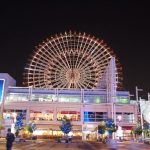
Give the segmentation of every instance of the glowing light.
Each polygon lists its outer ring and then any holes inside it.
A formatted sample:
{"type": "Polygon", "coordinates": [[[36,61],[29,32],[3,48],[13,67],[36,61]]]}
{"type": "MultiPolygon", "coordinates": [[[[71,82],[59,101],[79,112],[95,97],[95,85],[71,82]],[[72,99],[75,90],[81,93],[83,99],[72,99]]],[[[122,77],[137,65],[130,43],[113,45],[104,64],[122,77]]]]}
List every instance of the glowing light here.
{"type": "Polygon", "coordinates": [[[4,88],[5,80],[1,79],[0,80],[0,104],[3,100],[3,96],[4,88]]]}
{"type": "MultiPolygon", "coordinates": [[[[28,86],[32,85],[33,87],[50,88],[91,88],[89,89],[95,88],[102,77],[105,69],[108,65],[108,63],[113,53],[110,51],[112,51],[106,44],[101,42],[101,40],[97,40],[95,37],[91,37],[83,33],[74,33],[70,31],[69,33],[65,32],[64,34],[56,35],[45,41],[41,43],[34,53],[28,65],[25,69],[28,73],[25,73],[25,81],[24,83],[28,86]]],[[[116,72],[116,80],[119,77],[121,73],[116,72]]],[[[121,82],[118,79],[117,82],[121,82]]]]}
{"type": "Polygon", "coordinates": [[[145,120],[149,123],[150,123],[150,103],[146,105],[144,110],[143,111],[143,115],[145,120]]]}
{"type": "Polygon", "coordinates": [[[122,120],[122,116],[120,115],[118,115],[117,118],[120,122],[122,120]]]}
{"type": "Polygon", "coordinates": [[[118,126],[118,129],[116,133],[118,137],[123,137],[123,131],[121,126],[118,126]]]}
{"type": "Polygon", "coordinates": [[[47,131],[43,130],[35,130],[33,133],[33,135],[42,135],[47,131]]]}
{"type": "Polygon", "coordinates": [[[14,133],[15,133],[15,124],[13,124],[15,123],[11,124],[11,132],[14,133]]]}

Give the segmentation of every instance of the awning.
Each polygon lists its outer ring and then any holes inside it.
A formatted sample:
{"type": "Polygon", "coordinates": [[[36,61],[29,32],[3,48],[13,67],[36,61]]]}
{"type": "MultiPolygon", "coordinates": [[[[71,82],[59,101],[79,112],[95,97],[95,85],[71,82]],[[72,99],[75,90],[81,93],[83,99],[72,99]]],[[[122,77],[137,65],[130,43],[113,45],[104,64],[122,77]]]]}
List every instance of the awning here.
{"type": "Polygon", "coordinates": [[[122,126],[122,130],[132,130],[133,128],[133,126],[122,126]]]}

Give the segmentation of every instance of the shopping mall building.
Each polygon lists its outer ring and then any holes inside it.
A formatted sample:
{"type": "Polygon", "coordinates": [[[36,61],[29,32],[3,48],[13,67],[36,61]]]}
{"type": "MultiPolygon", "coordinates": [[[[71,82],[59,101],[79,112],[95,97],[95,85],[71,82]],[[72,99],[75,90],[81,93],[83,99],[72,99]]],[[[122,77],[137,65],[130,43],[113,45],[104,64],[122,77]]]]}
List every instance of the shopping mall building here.
{"type": "MultiPolygon", "coordinates": [[[[13,128],[16,120],[16,116],[20,113],[22,113],[24,117],[24,125],[30,121],[34,121],[37,128],[34,133],[36,135],[43,135],[58,136],[63,135],[59,127],[64,116],[66,116],[70,119],[73,126],[71,134],[75,137],[81,138],[84,140],[96,140],[98,137],[98,131],[97,129],[100,121],[104,121],[109,118],[113,118],[116,125],[121,127],[123,131],[123,138],[128,140],[131,136],[131,131],[137,123],[137,105],[130,103],[130,92],[121,90],[121,81],[120,68],[115,57],[106,44],[101,40],[97,40],[89,35],[73,33],[70,32],[63,35],[61,34],[47,40],[38,46],[31,59],[25,69],[24,78],[24,86],[20,87],[16,86],[16,81],[8,73],[0,73],[0,90],[1,112],[3,117],[2,121],[5,126],[5,131],[9,128],[13,128]]],[[[116,132],[116,138],[118,136],[116,132]]]]}

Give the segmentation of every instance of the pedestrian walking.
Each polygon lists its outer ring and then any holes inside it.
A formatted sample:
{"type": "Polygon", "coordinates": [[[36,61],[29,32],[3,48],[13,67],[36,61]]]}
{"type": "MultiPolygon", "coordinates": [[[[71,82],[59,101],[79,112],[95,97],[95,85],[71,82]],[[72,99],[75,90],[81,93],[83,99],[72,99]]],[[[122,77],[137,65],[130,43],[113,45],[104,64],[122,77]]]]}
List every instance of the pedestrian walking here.
{"type": "Polygon", "coordinates": [[[11,129],[9,127],[7,131],[8,131],[6,138],[6,150],[12,150],[12,146],[15,139],[15,137],[13,133],[11,133],[11,129]]]}

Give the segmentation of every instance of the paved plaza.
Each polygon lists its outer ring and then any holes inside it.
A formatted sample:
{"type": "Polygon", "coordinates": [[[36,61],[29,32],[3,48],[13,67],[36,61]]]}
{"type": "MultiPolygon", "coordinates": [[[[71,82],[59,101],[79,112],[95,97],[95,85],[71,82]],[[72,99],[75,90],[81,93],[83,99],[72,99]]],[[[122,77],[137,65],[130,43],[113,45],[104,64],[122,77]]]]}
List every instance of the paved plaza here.
{"type": "MultiPolygon", "coordinates": [[[[13,148],[12,150],[109,150],[109,149],[106,144],[104,144],[96,142],[84,142],[78,141],[80,142],[66,143],[59,143],[44,141],[37,141],[36,143],[32,142],[14,143],[13,148]]],[[[118,146],[118,150],[148,150],[150,149],[150,145],[145,144],[141,143],[126,142],[122,142],[117,144],[118,146]]],[[[0,150],[5,150],[5,144],[4,142],[0,142],[0,150]]]]}

